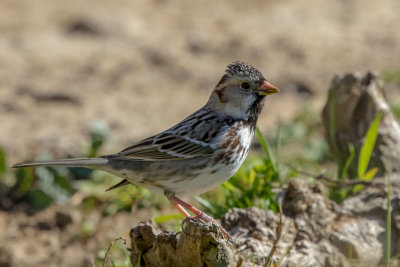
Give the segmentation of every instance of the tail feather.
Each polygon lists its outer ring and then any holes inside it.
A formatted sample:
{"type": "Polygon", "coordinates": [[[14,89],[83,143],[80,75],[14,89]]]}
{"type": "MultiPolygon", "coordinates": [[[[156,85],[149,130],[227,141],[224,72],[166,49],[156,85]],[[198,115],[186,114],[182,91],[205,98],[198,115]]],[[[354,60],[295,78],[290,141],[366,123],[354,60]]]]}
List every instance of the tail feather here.
{"type": "Polygon", "coordinates": [[[16,164],[11,167],[14,168],[25,167],[36,166],[61,166],[76,167],[101,168],[102,166],[106,166],[109,161],[108,159],[104,158],[74,158],[70,159],[51,160],[47,161],[39,161],[23,163],[16,164]]]}
{"type": "Polygon", "coordinates": [[[124,179],[123,180],[119,182],[119,183],[112,186],[106,190],[106,192],[117,188],[131,184],[131,182],[127,181],[129,180],[124,179]]]}

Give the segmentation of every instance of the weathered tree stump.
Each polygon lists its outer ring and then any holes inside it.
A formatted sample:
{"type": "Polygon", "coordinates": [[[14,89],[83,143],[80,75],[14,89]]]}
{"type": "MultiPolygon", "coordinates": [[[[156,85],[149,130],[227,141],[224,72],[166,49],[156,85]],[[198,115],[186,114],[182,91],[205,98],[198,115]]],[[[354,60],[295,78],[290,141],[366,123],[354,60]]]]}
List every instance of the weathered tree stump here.
{"type": "MultiPolygon", "coordinates": [[[[329,200],[326,196],[324,186],[318,183],[312,187],[305,180],[291,180],[285,195],[283,209],[284,233],[278,244],[274,259],[282,261],[280,266],[344,266],[366,264],[366,266],[377,266],[384,263],[385,247],[386,198],[387,194],[385,178],[375,178],[373,182],[358,194],[350,197],[339,205],[329,200]],[[289,252],[285,255],[287,248],[291,248],[289,252]]],[[[137,264],[140,256],[142,266],[237,266],[238,260],[242,257],[242,266],[265,266],[267,257],[272,247],[276,237],[276,231],[279,221],[279,215],[267,210],[261,210],[254,208],[242,209],[234,208],[224,215],[221,221],[222,225],[231,234],[233,243],[229,243],[225,240],[216,224],[196,222],[192,221],[188,223],[185,231],[180,233],[166,232],[161,232],[152,224],[147,221],[131,229],[132,256],[132,264],[137,264]]],[[[392,255],[396,255],[400,250],[400,175],[392,175],[392,228],[391,232],[392,250],[392,255]]]]}
{"type": "Polygon", "coordinates": [[[352,177],[357,177],[357,165],[359,153],[364,142],[364,138],[370,125],[379,113],[383,113],[379,127],[378,135],[372,157],[369,164],[370,168],[378,167],[379,171],[378,175],[383,175],[385,171],[385,163],[391,156],[392,167],[394,171],[400,170],[400,127],[390,109],[385,97],[383,83],[374,73],[367,73],[363,78],[360,74],[352,73],[348,73],[340,76],[335,76],[329,89],[328,98],[322,114],[323,125],[326,130],[326,139],[329,143],[332,152],[344,162],[349,156],[349,144],[353,144],[356,156],[351,165],[349,170],[352,177]]]}
{"type": "Polygon", "coordinates": [[[194,221],[188,221],[185,225],[185,230],[179,233],[167,232],[161,232],[150,222],[143,222],[131,229],[130,235],[132,246],[131,262],[134,264],[141,262],[141,266],[155,266],[159,267],[182,266],[213,266],[217,267],[230,266],[235,266],[236,261],[232,244],[224,239],[218,225],[214,223],[205,223],[194,221]]]}

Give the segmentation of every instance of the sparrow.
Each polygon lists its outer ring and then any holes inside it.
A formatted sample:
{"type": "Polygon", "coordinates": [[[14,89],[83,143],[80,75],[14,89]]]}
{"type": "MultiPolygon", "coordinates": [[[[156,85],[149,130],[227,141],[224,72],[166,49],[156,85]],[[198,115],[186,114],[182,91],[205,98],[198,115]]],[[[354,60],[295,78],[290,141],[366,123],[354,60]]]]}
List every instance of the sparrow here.
{"type": "MultiPolygon", "coordinates": [[[[210,216],[178,198],[187,195],[191,196],[205,192],[227,180],[235,174],[247,156],[255,131],[257,120],[263,107],[265,96],[279,92],[258,70],[249,64],[242,62],[235,62],[227,66],[225,73],[214,88],[208,101],[204,106],[179,123],[160,133],[145,139],[115,154],[107,155],[96,158],[77,158],[21,163],[11,166],[15,168],[34,166],[58,166],[81,167],[105,171],[121,177],[122,181],[106,190],[112,190],[131,183],[145,187],[154,192],[164,194],[172,205],[188,219],[196,219],[207,222],[215,220],[210,216]],[[195,215],[190,215],[189,211],[195,215]]],[[[226,231],[220,226],[224,235],[229,237],[226,231]]]]}

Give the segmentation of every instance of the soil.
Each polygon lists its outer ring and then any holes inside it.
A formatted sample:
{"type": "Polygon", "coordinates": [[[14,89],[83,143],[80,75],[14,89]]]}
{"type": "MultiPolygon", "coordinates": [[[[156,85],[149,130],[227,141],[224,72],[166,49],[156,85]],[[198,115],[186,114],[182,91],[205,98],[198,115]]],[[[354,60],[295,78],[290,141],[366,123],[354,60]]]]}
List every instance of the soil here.
{"type": "MultiPolygon", "coordinates": [[[[239,1],[208,1],[154,0],[143,3],[139,1],[110,1],[102,0],[61,2],[48,0],[30,1],[3,0],[0,4],[0,107],[1,116],[0,144],[6,151],[9,159],[13,162],[36,156],[45,151],[80,154],[81,144],[86,140],[93,123],[100,120],[111,128],[115,147],[105,148],[105,152],[113,152],[133,142],[167,128],[203,105],[222,74],[226,65],[236,60],[249,62],[261,70],[270,81],[281,89],[281,94],[270,97],[258,125],[266,132],[279,120],[286,120],[298,112],[305,100],[293,91],[311,92],[315,99],[325,99],[327,86],[335,73],[372,70],[382,71],[399,67],[400,43],[398,12],[400,3],[394,0],[379,4],[371,0],[321,2],[314,0],[305,2],[293,0],[281,2],[258,0],[250,4],[239,1]]],[[[322,106],[321,101],[317,101],[317,107],[322,106]]]]}
{"type": "MultiPolygon", "coordinates": [[[[309,1],[221,1],[165,0],[137,1],[77,0],[63,1],[41,0],[1,0],[0,5],[0,146],[6,151],[9,164],[50,153],[54,155],[79,155],[94,124],[104,123],[111,129],[111,139],[104,148],[104,153],[112,153],[144,137],[166,129],[203,105],[222,74],[226,65],[237,60],[249,62],[263,72],[270,82],[281,89],[281,93],[270,97],[260,119],[259,126],[265,132],[273,128],[279,120],[289,120],[308,104],[315,110],[320,110],[326,98],[327,87],[335,73],[374,70],[380,72],[400,68],[400,21],[398,17],[399,1],[389,0],[382,3],[371,0],[309,1]]],[[[71,232],[58,230],[51,225],[49,231],[29,226],[31,220],[39,220],[36,214],[28,218],[23,213],[9,214],[2,212],[0,216],[0,244],[9,244],[8,254],[0,249],[0,265],[9,261],[9,266],[30,266],[41,263],[47,266],[87,266],[96,250],[84,245],[60,241],[68,238],[71,232]],[[20,246],[29,244],[49,254],[43,254],[13,247],[14,242],[20,246]],[[21,234],[26,224],[31,234],[21,234]],[[67,258],[60,249],[70,251],[67,258]],[[35,242],[38,234],[44,242],[35,242]],[[43,258],[34,261],[33,254],[43,258]],[[63,245],[54,246],[53,240],[63,245]]],[[[126,225],[110,226],[114,231],[105,230],[111,241],[138,221],[126,218],[105,219],[115,222],[125,219],[126,225]]],[[[91,242],[105,249],[109,244],[106,236],[99,239],[90,237],[91,242]]],[[[52,217],[57,211],[48,210],[52,217]]],[[[69,227],[74,227],[75,219],[69,227]]]]}

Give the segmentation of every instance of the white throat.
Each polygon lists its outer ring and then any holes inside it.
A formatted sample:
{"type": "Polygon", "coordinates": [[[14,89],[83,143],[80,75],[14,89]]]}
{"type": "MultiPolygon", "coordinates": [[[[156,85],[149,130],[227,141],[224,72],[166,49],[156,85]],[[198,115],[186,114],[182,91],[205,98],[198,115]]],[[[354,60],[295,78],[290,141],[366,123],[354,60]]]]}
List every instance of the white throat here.
{"type": "Polygon", "coordinates": [[[229,103],[227,103],[224,107],[223,109],[225,114],[237,119],[242,119],[247,120],[249,115],[247,110],[244,110],[243,108],[236,106],[238,105],[233,105],[229,103]]]}
{"type": "Polygon", "coordinates": [[[252,95],[248,95],[245,97],[240,96],[242,97],[232,99],[223,105],[223,109],[226,114],[234,118],[247,120],[249,116],[250,108],[254,103],[256,100],[256,96],[252,95]]]}

